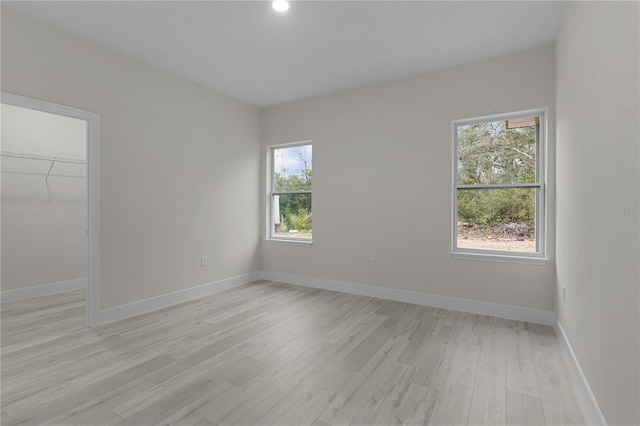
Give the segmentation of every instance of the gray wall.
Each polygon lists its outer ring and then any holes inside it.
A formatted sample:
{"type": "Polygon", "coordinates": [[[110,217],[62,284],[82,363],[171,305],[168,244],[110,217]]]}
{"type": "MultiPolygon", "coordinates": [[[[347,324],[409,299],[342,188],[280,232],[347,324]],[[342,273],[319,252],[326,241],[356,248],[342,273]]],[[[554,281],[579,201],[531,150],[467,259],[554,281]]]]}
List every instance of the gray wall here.
{"type": "MultiPolygon", "coordinates": [[[[553,211],[553,162],[555,123],[555,70],[554,47],[550,46],[492,60],[266,109],[262,117],[263,145],[312,140],[314,158],[313,247],[295,247],[265,242],[262,247],[262,269],[269,271],[385,287],[552,311],[554,302],[554,266],[551,262],[543,266],[461,260],[450,258],[451,230],[452,120],[544,107],[549,107],[549,208],[553,211]],[[376,257],[376,268],[369,268],[368,259],[376,257]]],[[[549,222],[549,241],[554,239],[554,226],[549,222]]],[[[549,255],[554,258],[552,246],[549,255]]]]}
{"type": "Polygon", "coordinates": [[[637,2],[576,2],[568,4],[557,48],[557,313],[608,424],[639,424],[639,332],[639,287],[640,231],[638,213],[640,208],[639,191],[639,97],[639,8],[637,2]],[[566,287],[566,301],[561,300],[562,285],[566,287]]]}

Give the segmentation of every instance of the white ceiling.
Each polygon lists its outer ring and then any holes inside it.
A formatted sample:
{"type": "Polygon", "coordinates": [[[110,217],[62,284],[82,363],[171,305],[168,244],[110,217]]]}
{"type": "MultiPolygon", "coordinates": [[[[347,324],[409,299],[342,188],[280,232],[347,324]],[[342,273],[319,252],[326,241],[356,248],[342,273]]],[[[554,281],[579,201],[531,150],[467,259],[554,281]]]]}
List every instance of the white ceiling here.
{"type": "Polygon", "coordinates": [[[268,106],[481,60],[553,43],[557,37],[564,8],[564,2],[526,1],[495,2],[475,1],[299,1],[293,1],[287,13],[274,12],[269,1],[163,1],[1,2],[6,6],[102,45],[259,107],[268,106]]]}

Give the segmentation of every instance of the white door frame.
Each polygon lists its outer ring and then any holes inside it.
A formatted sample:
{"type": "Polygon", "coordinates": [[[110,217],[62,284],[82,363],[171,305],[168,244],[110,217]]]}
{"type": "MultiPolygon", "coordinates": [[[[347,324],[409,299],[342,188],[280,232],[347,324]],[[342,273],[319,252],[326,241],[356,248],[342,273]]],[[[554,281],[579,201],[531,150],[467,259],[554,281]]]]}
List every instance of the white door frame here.
{"type": "Polygon", "coordinates": [[[92,327],[100,326],[100,118],[99,114],[45,101],[5,92],[3,91],[0,99],[1,103],[84,120],[87,122],[87,169],[88,231],[87,300],[87,326],[92,327]]]}

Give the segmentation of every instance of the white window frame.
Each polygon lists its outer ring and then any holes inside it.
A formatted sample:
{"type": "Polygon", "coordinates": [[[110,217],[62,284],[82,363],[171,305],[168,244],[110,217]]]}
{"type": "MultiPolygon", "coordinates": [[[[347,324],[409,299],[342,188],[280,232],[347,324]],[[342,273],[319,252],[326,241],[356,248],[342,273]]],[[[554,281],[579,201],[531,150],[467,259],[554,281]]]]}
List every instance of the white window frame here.
{"type": "MultiPolygon", "coordinates": [[[[303,245],[310,246],[313,242],[313,237],[310,239],[306,239],[291,237],[275,236],[275,221],[274,215],[275,211],[274,196],[282,194],[274,192],[274,151],[278,149],[289,148],[294,148],[298,146],[314,145],[311,140],[296,142],[272,145],[267,147],[267,168],[267,176],[266,180],[267,184],[266,205],[266,234],[265,241],[278,243],[303,245]]],[[[312,204],[313,207],[313,183],[311,191],[307,191],[285,192],[289,194],[302,193],[307,193],[311,194],[312,204]]]]}
{"type": "Polygon", "coordinates": [[[456,120],[452,122],[452,214],[452,237],[451,256],[456,259],[471,260],[481,260],[542,265],[547,263],[546,230],[547,215],[546,202],[546,170],[547,158],[546,154],[547,136],[547,121],[548,112],[546,108],[538,108],[529,110],[485,116],[468,119],[456,120]],[[477,124],[494,121],[500,121],[531,117],[539,117],[538,140],[536,146],[536,182],[523,184],[483,185],[457,185],[457,171],[458,167],[457,154],[458,149],[457,130],[458,126],[477,124]],[[483,249],[463,248],[457,247],[458,232],[457,227],[457,198],[458,189],[472,189],[492,188],[537,188],[535,229],[536,239],[536,253],[517,252],[483,249]]]}

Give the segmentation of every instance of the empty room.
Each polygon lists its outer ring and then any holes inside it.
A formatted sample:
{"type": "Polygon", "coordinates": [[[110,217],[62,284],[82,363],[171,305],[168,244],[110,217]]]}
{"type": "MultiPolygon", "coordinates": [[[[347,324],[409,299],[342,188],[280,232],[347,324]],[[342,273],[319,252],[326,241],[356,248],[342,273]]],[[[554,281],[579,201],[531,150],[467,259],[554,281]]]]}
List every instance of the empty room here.
{"type": "Polygon", "coordinates": [[[1,371],[1,424],[6,425],[606,425],[640,425],[640,4],[636,1],[264,1],[2,1],[1,8],[1,371]]]}

